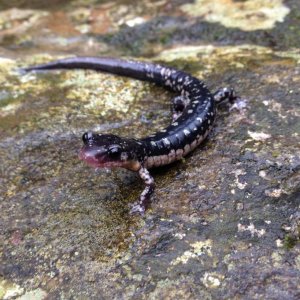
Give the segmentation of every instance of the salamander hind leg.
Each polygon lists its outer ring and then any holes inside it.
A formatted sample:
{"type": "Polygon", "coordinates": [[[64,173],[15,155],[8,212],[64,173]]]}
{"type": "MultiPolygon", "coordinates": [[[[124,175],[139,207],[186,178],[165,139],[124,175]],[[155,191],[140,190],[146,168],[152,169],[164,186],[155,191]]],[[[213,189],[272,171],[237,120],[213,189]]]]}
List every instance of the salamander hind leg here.
{"type": "Polygon", "coordinates": [[[141,167],[139,171],[139,174],[141,178],[144,182],[146,186],[142,193],[141,194],[138,201],[133,204],[130,211],[132,213],[138,213],[143,214],[150,203],[150,198],[154,191],[155,187],[154,180],[147,169],[143,167],[141,167]]]}
{"type": "Polygon", "coordinates": [[[189,100],[187,97],[181,96],[177,96],[173,98],[172,98],[171,102],[171,106],[172,118],[174,122],[182,113],[185,108],[189,102],[189,100]]]}
{"type": "Polygon", "coordinates": [[[226,100],[227,100],[231,103],[232,103],[238,98],[234,89],[233,88],[223,87],[225,88],[221,88],[216,91],[213,96],[216,103],[218,104],[226,100]]]}

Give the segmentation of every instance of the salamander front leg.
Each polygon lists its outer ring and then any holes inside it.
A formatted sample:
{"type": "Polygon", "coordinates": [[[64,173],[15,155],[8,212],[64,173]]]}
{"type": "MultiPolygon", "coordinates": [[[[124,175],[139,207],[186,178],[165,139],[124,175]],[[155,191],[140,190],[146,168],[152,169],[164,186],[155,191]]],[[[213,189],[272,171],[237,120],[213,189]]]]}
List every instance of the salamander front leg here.
{"type": "Polygon", "coordinates": [[[141,178],[145,183],[146,187],[145,188],[141,194],[138,201],[134,203],[130,211],[132,213],[138,213],[143,214],[150,203],[150,198],[154,191],[155,186],[153,177],[152,177],[147,169],[143,167],[141,167],[139,171],[139,174],[141,178]]]}

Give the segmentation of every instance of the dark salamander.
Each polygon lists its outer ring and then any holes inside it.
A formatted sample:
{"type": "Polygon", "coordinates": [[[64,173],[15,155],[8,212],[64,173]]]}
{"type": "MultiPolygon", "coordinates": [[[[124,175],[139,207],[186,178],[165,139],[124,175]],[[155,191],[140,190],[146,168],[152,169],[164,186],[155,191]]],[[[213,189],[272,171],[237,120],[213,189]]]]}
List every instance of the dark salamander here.
{"type": "Polygon", "coordinates": [[[75,57],[55,61],[45,64],[28,67],[24,71],[60,69],[90,69],[152,82],[178,94],[173,100],[173,121],[168,127],[152,135],[141,139],[125,138],[110,134],[100,134],[89,132],[83,134],[83,145],[79,157],[93,167],[122,167],[134,171],[138,171],[146,186],[139,198],[130,211],[143,213],[150,202],[150,197],[154,190],[154,181],[147,169],[169,164],[184,157],[193,150],[205,139],[212,128],[216,114],[215,104],[227,99],[232,102],[236,97],[233,89],[225,88],[218,90],[215,94],[211,93],[203,82],[185,72],[161,65],[144,62],[111,58],[93,57],[75,57]]]}

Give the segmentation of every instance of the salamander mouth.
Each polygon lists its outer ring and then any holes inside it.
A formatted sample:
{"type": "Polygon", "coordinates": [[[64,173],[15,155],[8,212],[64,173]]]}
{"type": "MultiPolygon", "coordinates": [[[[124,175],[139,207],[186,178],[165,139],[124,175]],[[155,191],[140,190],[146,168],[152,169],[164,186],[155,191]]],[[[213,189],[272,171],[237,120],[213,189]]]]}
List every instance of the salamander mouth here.
{"type": "Polygon", "coordinates": [[[120,161],[111,161],[107,155],[105,150],[101,148],[95,147],[89,147],[83,146],[85,147],[82,147],[79,153],[79,158],[84,161],[90,166],[94,168],[104,168],[109,167],[107,168],[116,167],[122,167],[122,162],[120,161]]]}

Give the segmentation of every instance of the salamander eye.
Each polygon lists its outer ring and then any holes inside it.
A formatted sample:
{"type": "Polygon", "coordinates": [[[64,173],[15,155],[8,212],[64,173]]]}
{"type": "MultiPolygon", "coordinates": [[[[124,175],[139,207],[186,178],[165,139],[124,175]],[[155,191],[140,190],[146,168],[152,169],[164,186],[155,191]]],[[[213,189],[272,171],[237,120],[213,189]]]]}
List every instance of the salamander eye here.
{"type": "Polygon", "coordinates": [[[82,137],[82,139],[85,145],[89,143],[93,138],[93,136],[92,132],[85,132],[82,137]]]}
{"type": "Polygon", "coordinates": [[[120,157],[122,149],[119,147],[115,146],[108,149],[108,154],[111,159],[116,160],[116,159],[120,159],[120,157]]]}

